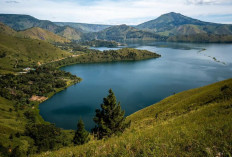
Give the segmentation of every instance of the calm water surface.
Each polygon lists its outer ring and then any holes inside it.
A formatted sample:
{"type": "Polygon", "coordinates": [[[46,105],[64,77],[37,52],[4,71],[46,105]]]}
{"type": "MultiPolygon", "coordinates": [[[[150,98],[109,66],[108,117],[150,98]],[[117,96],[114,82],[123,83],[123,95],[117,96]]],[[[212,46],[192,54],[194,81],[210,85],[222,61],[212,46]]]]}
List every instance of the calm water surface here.
{"type": "MultiPolygon", "coordinates": [[[[145,107],[153,104],[173,94],[189,89],[206,85],[232,77],[232,44],[195,44],[173,43],[163,43],[151,42],[149,43],[131,44],[127,47],[133,47],[139,49],[144,49],[161,54],[162,58],[139,61],[106,63],[88,64],[79,64],[63,67],[62,70],[68,71],[84,79],[81,83],[70,87],[54,96],[40,105],[40,113],[45,120],[56,124],[56,126],[66,129],[76,129],[76,122],[81,118],[84,120],[86,127],[89,131],[94,125],[92,119],[95,113],[95,109],[100,107],[103,97],[107,96],[109,88],[112,88],[117,98],[121,103],[122,108],[126,111],[126,115],[129,115],[145,107]],[[218,62],[213,59],[214,56],[218,62]],[[205,48],[205,52],[201,50],[205,48]]],[[[97,48],[100,50],[105,50],[109,48],[97,48]]]]}

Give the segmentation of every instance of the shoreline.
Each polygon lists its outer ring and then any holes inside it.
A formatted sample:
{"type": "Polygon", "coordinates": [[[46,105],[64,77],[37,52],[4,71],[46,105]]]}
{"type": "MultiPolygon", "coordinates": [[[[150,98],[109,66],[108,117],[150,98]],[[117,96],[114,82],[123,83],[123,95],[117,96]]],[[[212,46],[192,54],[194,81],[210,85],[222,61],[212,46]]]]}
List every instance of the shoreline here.
{"type": "MultiPolygon", "coordinates": [[[[36,115],[37,120],[41,123],[48,124],[54,124],[52,123],[44,120],[44,119],[40,113],[39,105],[48,100],[55,95],[60,92],[68,88],[69,87],[74,85],[79,83],[78,82],[74,82],[74,81],[70,83],[65,86],[66,87],[60,88],[58,89],[54,92],[49,93],[49,94],[46,100],[42,101],[43,102],[39,102],[33,101],[37,104],[34,105],[35,109],[36,115]]],[[[68,129],[64,129],[62,130],[66,130],[68,129]]],[[[73,129],[69,129],[67,130],[71,130],[73,129]]]]}

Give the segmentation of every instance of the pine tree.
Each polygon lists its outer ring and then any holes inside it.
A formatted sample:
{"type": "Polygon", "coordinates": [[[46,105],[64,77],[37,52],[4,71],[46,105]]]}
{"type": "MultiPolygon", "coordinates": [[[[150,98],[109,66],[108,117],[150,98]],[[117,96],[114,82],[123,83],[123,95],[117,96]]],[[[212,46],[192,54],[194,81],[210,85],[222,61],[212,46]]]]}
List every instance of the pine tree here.
{"type": "Polygon", "coordinates": [[[120,103],[117,103],[116,98],[111,88],[109,91],[109,95],[105,98],[103,100],[103,104],[101,104],[101,110],[99,109],[96,110],[96,114],[93,120],[96,124],[95,128],[93,129],[92,130],[92,131],[96,137],[97,136],[98,139],[102,139],[104,137],[109,137],[114,134],[117,134],[115,135],[122,133],[125,129],[125,128],[129,127],[130,123],[131,122],[126,123],[125,120],[125,116],[124,118],[125,111],[122,111],[121,108],[120,103]]]}
{"type": "Polygon", "coordinates": [[[77,126],[77,132],[76,130],[75,135],[73,139],[74,144],[79,145],[85,144],[86,143],[90,140],[88,131],[85,130],[84,122],[81,120],[79,120],[77,126]]]}

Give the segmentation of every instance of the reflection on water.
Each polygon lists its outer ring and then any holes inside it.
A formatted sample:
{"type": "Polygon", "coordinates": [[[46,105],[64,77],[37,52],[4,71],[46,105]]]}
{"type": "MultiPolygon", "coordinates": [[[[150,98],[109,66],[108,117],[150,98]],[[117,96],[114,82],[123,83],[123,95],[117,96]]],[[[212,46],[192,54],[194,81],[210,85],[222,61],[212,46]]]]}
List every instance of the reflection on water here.
{"type": "MultiPolygon", "coordinates": [[[[163,57],[156,59],[151,59],[142,61],[128,62],[103,63],[89,64],[81,64],[64,67],[62,69],[83,78],[83,81],[79,84],[72,86],[65,90],[57,94],[50,99],[40,105],[40,112],[43,118],[47,121],[54,123],[59,127],[67,129],[75,129],[78,119],[82,118],[88,130],[95,126],[92,119],[95,113],[95,109],[100,108],[103,97],[107,96],[107,91],[112,88],[117,98],[121,103],[122,108],[126,111],[126,115],[131,114],[145,107],[155,103],[171,95],[185,90],[202,86],[232,77],[232,45],[228,44],[196,44],[176,43],[154,42],[144,42],[142,43],[129,43],[127,47],[132,47],[140,49],[146,49],[150,51],[159,53],[163,57]],[[211,57],[214,57],[222,62],[217,62],[211,57]],[[220,63],[225,61],[225,64],[220,63]]],[[[109,48],[97,48],[100,50],[106,50],[109,48]]]]}

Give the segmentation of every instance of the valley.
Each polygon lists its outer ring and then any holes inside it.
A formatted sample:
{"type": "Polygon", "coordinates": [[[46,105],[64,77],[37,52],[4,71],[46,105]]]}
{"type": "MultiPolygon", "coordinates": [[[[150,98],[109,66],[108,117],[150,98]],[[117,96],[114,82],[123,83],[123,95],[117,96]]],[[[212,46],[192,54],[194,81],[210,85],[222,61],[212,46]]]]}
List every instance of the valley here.
{"type": "Polygon", "coordinates": [[[95,24],[68,22],[54,22],[47,20],[41,20],[29,15],[13,14],[0,14],[0,156],[15,156],[19,157],[30,156],[55,156],[59,157],[68,156],[168,156],[231,156],[232,110],[231,106],[232,98],[232,59],[232,25],[206,22],[191,18],[175,12],[171,12],[162,15],[155,19],[133,26],[124,24],[120,25],[95,24]],[[82,118],[83,126],[88,135],[88,139],[79,145],[74,142],[74,135],[84,133],[76,131],[77,123],[82,118]],[[101,122],[106,118],[92,120],[95,116],[99,118],[103,115],[112,114],[116,121],[123,121],[119,118],[125,118],[125,127],[110,120],[113,129],[105,128],[107,121],[101,122]],[[107,110],[107,104],[117,103],[115,113],[105,113],[97,109],[101,108],[107,110]],[[93,128],[102,129],[107,136],[100,138],[93,128]],[[110,95],[104,99],[109,89],[113,90],[118,100],[110,95]],[[96,128],[96,121],[100,121],[98,127],[96,128]],[[117,113],[120,117],[116,117],[117,113]]]}

